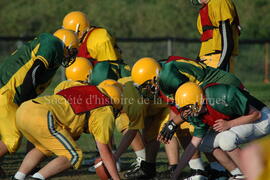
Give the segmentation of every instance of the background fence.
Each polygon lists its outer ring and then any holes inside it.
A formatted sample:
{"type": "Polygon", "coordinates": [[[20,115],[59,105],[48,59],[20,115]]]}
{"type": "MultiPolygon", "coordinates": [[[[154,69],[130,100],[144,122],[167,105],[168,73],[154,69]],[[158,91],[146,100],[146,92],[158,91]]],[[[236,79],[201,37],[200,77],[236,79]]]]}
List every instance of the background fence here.
{"type": "MultiPolygon", "coordinates": [[[[166,58],[171,55],[180,56],[191,58],[196,58],[198,54],[200,46],[200,42],[196,39],[173,38],[167,37],[169,38],[117,38],[118,44],[122,51],[122,57],[128,64],[133,65],[136,60],[142,57],[153,57],[157,59],[162,59],[166,58]]],[[[245,83],[252,83],[263,82],[267,83],[269,78],[268,69],[268,61],[269,57],[268,53],[269,45],[270,40],[241,40],[240,43],[240,54],[235,59],[235,74],[245,83]]],[[[34,37],[0,37],[0,63],[27,40],[30,40],[34,37]]],[[[55,83],[60,81],[64,77],[61,69],[54,79],[55,83]]]]}

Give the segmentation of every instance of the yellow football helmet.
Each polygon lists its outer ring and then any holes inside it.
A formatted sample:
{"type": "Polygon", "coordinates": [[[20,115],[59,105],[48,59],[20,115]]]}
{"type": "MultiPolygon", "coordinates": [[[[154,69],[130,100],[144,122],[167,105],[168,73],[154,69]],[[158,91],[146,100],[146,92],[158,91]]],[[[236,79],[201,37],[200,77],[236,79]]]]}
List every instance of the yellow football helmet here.
{"type": "MultiPolygon", "coordinates": [[[[113,106],[117,109],[120,110],[122,107],[121,103],[122,93],[121,89],[119,87],[115,85],[110,85],[103,81],[104,82],[102,82],[97,86],[100,88],[104,90],[110,98],[112,101],[113,106]]],[[[107,81],[106,79],[105,81],[107,81]]]]}
{"type": "Polygon", "coordinates": [[[198,115],[202,107],[204,101],[203,92],[202,88],[198,85],[196,83],[190,82],[186,82],[177,89],[175,96],[175,102],[178,109],[181,110],[190,109],[193,116],[198,115]]]}
{"type": "Polygon", "coordinates": [[[77,37],[74,32],[66,29],[58,29],[53,35],[59,39],[64,43],[64,55],[65,57],[62,64],[63,64],[64,67],[67,67],[71,65],[75,60],[75,58],[78,52],[79,42],[77,37]]]}
{"type": "Polygon", "coordinates": [[[134,65],[131,71],[132,80],[133,80],[135,84],[139,86],[146,82],[150,80],[151,81],[155,79],[158,75],[158,74],[161,69],[161,67],[158,62],[154,59],[149,57],[145,57],[140,59],[134,64],[134,65]]]}
{"type": "Polygon", "coordinates": [[[88,19],[86,15],[82,12],[78,11],[74,11],[69,13],[64,17],[63,22],[63,28],[68,29],[73,31],[77,34],[79,39],[81,39],[84,33],[90,28],[90,24],[88,19]]]}
{"type": "Polygon", "coordinates": [[[158,62],[154,59],[149,57],[146,57],[139,59],[134,65],[131,71],[131,75],[132,79],[133,80],[135,85],[143,97],[148,99],[153,100],[157,98],[159,90],[157,82],[157,77],[161,68],[161,67],[158,62]]]}
{"type": "Polygon", "coordinates": [[[78,81],[88,82],[89,79],[91,75],[93,67],[91,63],[88,59],[81,57],[76,57],[75,62],[71,65],[65,69],[66,78],[69,80],[78,81]]]}

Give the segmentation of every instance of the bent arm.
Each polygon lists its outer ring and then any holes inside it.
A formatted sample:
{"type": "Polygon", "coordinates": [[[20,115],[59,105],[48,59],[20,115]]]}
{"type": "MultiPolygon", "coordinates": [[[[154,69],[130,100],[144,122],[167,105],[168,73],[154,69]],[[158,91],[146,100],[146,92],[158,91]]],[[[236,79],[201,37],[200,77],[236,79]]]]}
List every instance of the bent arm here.
{"type": "Polygon", "coordinates": [[[124,135],[121,140],[119,147],[118,146],[117,150],[114,155],[116,160],[118,160],[120,157],[127,149],[132,142],[136,135],[138,130],[135,130],[129,129],[124,135]]]}
{"type": "Polygon", "coordinates": [[[254,108],[253,106],[249,105],[249,113],[247,115],[241,116],[228,122],[231,128],[235,126],[239,126],[239,125],[251,123],[261,118],[261,112],[254,108]]]}

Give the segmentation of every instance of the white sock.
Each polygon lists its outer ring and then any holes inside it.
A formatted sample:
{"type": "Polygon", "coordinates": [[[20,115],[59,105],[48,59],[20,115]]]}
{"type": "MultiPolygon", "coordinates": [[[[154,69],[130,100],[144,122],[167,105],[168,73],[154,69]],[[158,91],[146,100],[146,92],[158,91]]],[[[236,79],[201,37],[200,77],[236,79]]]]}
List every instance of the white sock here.
{"type": "Polygon", "coordinates": [[[137,151],[135,151],[136,156],[139,157],[140,157],[145,160],[146,158],[145,147],[144,149],[137,151]]]}
{"type": "Polygon", "coordinates": [[[217,162],[211,162],[210,165],[211,169],[214,169],[220,171],[226,171],[226,170],[222,165],[217,162]]]}
{"type": "Polygon", "coordinates": [[[231,171],[230,170],[231,175],[243,174],[240,170],[241,169],[237,168],[235,169],[231,171]]]}
{"type": "Polygon", "coordinates": [[[18,171],[17,173],[16,171],[15,177],[14,175],[15,179],[21,180],[25,180],[24,179],[26,175],[27,174],[22,173],[18,171]]]}
{"type": "Polygon", "coordinates": [[[35,173],[32,177],[42,179],[40,180],[45,180],[45,178],[39,173],[35,173]]]}
{"type": "Polygon", "coordinates": [[[198,158],[196,159],[192,159],[189,161],[189,165],[191,169],[196,169],[205,170],[203,164],[202,160],[200,159],[202,158],[198,158]]]}

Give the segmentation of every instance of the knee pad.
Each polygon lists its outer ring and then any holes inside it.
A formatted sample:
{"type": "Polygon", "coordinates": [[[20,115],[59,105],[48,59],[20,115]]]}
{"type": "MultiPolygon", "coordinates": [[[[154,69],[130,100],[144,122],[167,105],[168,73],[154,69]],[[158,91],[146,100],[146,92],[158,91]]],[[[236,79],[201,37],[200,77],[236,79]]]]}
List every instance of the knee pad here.
{"type": "Polygon", "coordinates": [[[225,131],[220,133],[216,136],[220,136],[217,138],[219,138],[219,142],[218,143],[220,148],[224,151],[230,151],[236,148],[237,146],[237,138],[236,134],[231,131],[225,131]]]}

